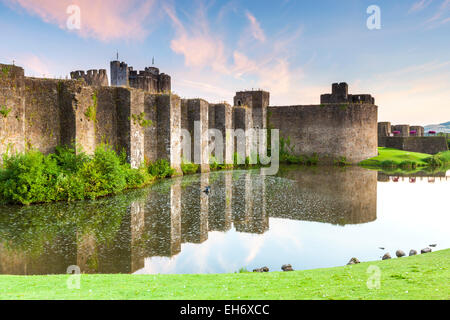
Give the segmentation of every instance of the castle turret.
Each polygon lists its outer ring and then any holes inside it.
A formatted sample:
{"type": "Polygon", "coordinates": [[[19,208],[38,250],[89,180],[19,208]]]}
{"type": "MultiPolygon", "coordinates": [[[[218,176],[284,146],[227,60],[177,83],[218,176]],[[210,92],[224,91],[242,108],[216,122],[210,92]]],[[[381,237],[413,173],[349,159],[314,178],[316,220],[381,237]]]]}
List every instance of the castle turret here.
{"type": "Polygon", "coordinates": [[[110,65],[111,67],[111,86],[123,86],[128,87],[129,85],[129,79],[130,69],[132,72],[132,68],[128,68],[128,66],[125,62],[121,62],[116,60],[117,61],[112,61],[110,65]]]}
{"type": "Polygon", "coordinates": [[[332,83],[332,94],[325,94],[321,95],[321,104],[347,103],[356,103],[375,104],[375,99],[369,94],[348,94],[348,84],[344,82],[340,83],[332,83]]]}
{"type": "Polygon", "coordinates": [[[168,75],[163,73],[159,75],[159,91],[164,93],[168,93],[171,92],[171,77],[168,75]]]}

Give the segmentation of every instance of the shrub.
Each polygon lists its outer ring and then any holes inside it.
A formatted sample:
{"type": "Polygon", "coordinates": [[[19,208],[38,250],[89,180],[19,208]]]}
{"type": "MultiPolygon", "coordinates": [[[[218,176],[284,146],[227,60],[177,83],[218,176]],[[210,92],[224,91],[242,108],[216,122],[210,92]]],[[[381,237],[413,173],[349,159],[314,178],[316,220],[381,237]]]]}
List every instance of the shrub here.
{"type": "Polygon", "coordinates": [[[315,153],[314,152],[313,156],[309,157],[306,162],[307,165],[314,166],[318,164],[319,160],[319,158],[317,154],[315,153]]]}
{"type": "Polygon", "coordinates": [[[334,160],[334,165],[337,166],[346,166],[351,164],[351,163],[347,161],[346,157],[342,156],[343,157],[338,158],[340,159],[334,160]]]}
{"type": "Polygon", "coordinates": [[[79,171],[85,162],[89,161],[89,157],[84,153],[76,153],[75,149],[67,146],[57,146],[54,154],[49,156],[55,159],[58,165],[64,172],[71,173],[75,173],[79,171]]]}
{"type": "Polygon", "coordinates": [[[149,184],[154,178],[150,175],[146,167],[142,166],[138,169],[132,169],[130,165],[126,163],[125,168],[126,180],[127,188],[130,189],[140,188],[145,186],[149,184]]]}
{"type": "Polygon", "coordinates": [[[390,160],[385,160],[381,162],[381,166],[385,168],[393,168],[397,167],[396,163],[394,161],[390,160]]]}
{"type": "Polygon", "coordinates": [[[413,161],[409,160],[408,160],[401,162],[399,166],[400,168],[407,169],[415,169],[417,167],[417,163],[413,161]]]}
{"type": "Polygon", "coordinates": [[[164,159],[160,159],[154,163],[150,163],[148,167],[148,172],[153,176],[158,178],[159,179],[163,179],[167,177],[170,177],[175,174],[175,170],[171,167],[169,162],[168,161],[164,159]]]}
{"type": "Polygon", "coordinates": [[[126,168],[120,163],[120,159],[112,148],[106,145],[102,145],[96,148],[94,155],[90,161],[84,163],[79,172],[79,176],[85,181],[85,196],[88,198],[93,199],[115,193],[118,193],[122,191],[127,187],[126,180],[126,168]]]}
{"type": "Polygon", "coordinates": [[[439,155],[435,155],[431,157],[427,159],[426,158],[426,162],[432,167],[439,167],[443,165],[444,164],[442,160],[439,155]]]}
{"type": "Polygon", "coordinates": [[[199,169],[199,165],[190,162],[184,161],[181,164],[181,169],[183,173],[183,174],[187,175],[189,174],[193,174],[197,173],[199,169]]]}
{"type": "Polygon", "coordinates": [[[39,203],[59,200],[58,193],[61,186],[58,184],[63,178],[55,160],[49,156],[45,156],[38,151],[33,150],[23,154],[14,155],[10,157],[4,157],[4,167],[0,174],[0,196],[6,202],[28,205],[32,203],[39,203]]]}
{"type": "MultiPolygon", "coordinates": [[[[119,156],[110,146],[102,145],[95,150],[94,156],[88,156],[83,153],[76,154],[74,149],[67,147],[57,147],[55,153],[47,156],[34,150],[4,158],[3,168],[0,168],[0,202],[28,205],[34,203],[40,203],[58,201],[70,201],[86,199],[93,199],[112,194],[116,194],[126,189],[142,187],[150,183],[153,179],[147,167],[143,166],[137,169],[132,169],[124,152],[119,156]]],[[[151,168],[157,172],[154,176],[164,177],[174,172],[167,162],[160,161],[151,168]]]]}

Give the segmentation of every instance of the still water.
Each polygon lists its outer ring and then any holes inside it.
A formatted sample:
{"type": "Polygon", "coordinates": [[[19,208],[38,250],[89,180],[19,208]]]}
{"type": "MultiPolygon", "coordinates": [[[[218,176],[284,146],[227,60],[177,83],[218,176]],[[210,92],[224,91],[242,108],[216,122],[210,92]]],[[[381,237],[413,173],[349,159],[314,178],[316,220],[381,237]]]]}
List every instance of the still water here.
{"type": "Polygon", "coordinates": [[[218,273],[235,272],[242,268],[252,269],[267,266],[273,271],[279,271],[282,264],[290,263],[296,270],[345,265],[353,256],[362,261],[378,260],[387,251],[394,257],[397,248],[407,252],[411,249],[419,250],[431,244],[437,244],[436,249],[450,248],[450,213],[448,207],[450,181],[445,172],[434,174],[417,173],[413,177],[384,174],[356,167],[344,168],[311,168],[283,167],[277,176],[260,176],[258,170],[248,171],[216,172],[162,181],[149,188],[95,201],[50,204],[27,207],[0,206],[0,274],[34,275],[47,274],[64,274],[69,266],[78,265],[83,273],[127,273],[146,274],[169,273],[218,273]],[[209,195],[201,192],[207,185],[212,189],[209,195]]]}

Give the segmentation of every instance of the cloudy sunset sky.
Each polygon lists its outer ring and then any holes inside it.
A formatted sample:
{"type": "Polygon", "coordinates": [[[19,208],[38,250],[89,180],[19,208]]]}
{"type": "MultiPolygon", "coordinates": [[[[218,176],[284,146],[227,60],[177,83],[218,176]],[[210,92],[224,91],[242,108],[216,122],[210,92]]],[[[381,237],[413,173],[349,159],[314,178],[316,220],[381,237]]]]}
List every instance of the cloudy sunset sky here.
{"type": "Polygon", "coordinates": [[[231,102],[235,91],[258,88],[271,91],[271,105],[317,104],[321,93],[330,93],[332,82],[348,82],[352,93],[371,93],[380,107],[379,120],[397,123],[425,125],[450,121],[450,0],[349,0],[341,1],[329,0],[309,1],[291,0],[269,1],[262,0],[198,1],[146,0],[0,0],[0,28],[2,35],[0,45],[0,63],[12,63],[24,67],[28,76],[65,77],[73,70],[107,69],[109,75],[109,63],[119,50],[120,59],[137,69],[151,65],[153,55],[156,65],[164,72],[172,75],[172,90],[184,98],[202,97],[211,102],[226,101],[231,102]],[[366,25],[367,9],[371,4],[381,7],[381,30],[369,30],[366,25]],[[81,8],[81,30],[67,30],[67,7],[74,4],[81,8]]]}

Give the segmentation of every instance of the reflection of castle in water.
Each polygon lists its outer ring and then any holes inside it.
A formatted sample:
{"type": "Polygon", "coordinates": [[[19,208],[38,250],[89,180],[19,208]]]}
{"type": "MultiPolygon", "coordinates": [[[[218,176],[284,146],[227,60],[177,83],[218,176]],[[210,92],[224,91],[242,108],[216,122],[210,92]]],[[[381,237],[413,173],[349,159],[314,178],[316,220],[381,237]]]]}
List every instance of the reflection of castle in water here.
{"type": "Polygon", "coordinates": [[[419,181],[426,181],[429,183],[435,183],[437,180],[442,181],[448,181],[448,176],[446,175],[446,171],[436,172],[432,173],[419,171],[411,174],[405,173],[390,173],[378,172],[378,181],[381,182],[394,182],[394,183],[402,181],[409,181],[409,183],[415,183],[419,181]]]}
{"type": "Polygon", "coordinates": [[[142,198],[129,204],[112,239],[108,240],[96,235],[95,231],[87,233],[74,231],[54,238],[50,244],[43,245],[43,251],[37,256],[29,254],[12,253],[0,245],[0,273],[17,274],[42,274],[65,273],[68,265],[78,265],[84,273],[132,273],[144,267],[145,259],[151,257],[173,257],[181,252],[182,243],[204,243],[208,238],[208,233],[212,231],[227,232],[234,226],[237,232],[264,234],[269,228],[269,217],[340,224],[358,224],[376,220],[376,208],[377,176],[376,172],[353,168],[342,170],[321,168],[318,172],[307,170],[297,170],[281,171],[279,177],[266,177],[259,175],[259,171],[240,171],[211,173],[165,181],[149,189],[142,198]],[[212,185],[212,192],[209,196],[201,191],[208,185],[212,185]]]}

